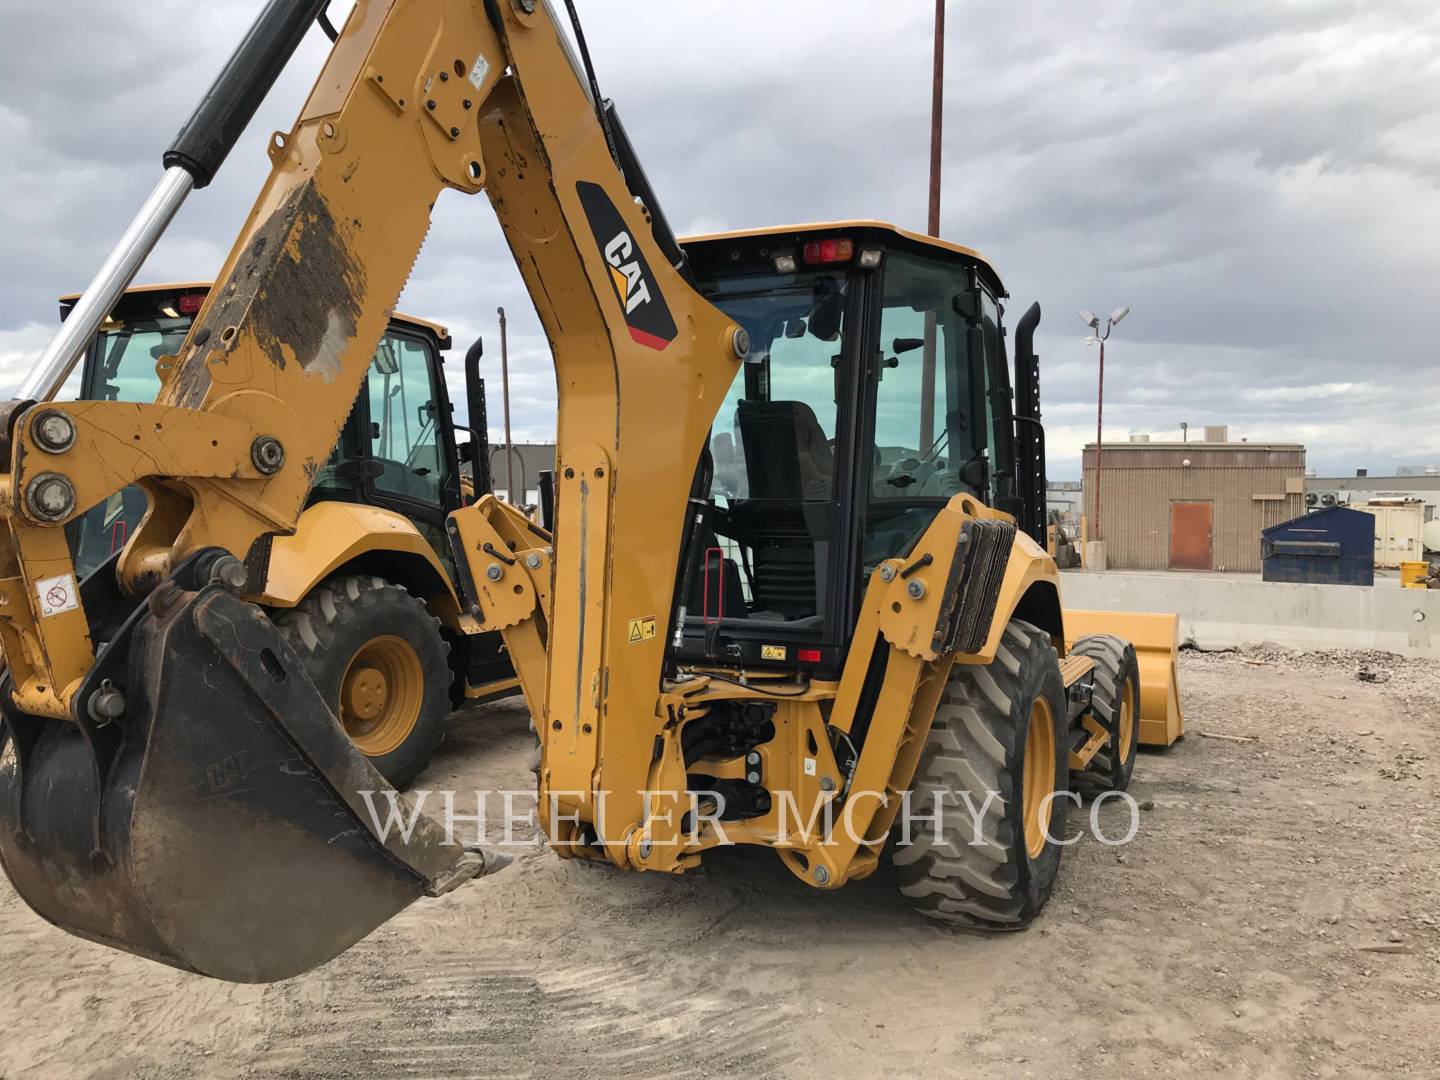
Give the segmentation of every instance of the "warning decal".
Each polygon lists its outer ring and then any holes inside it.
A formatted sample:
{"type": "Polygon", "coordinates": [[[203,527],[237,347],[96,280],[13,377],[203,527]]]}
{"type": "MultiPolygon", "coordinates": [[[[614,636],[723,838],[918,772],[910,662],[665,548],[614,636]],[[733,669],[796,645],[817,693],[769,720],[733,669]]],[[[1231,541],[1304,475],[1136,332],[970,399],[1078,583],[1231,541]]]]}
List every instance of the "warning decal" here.
{"type": "Polygon", "coordinates": [[[79,606],[78,590],[73,575],[66,574],[37,581],[35,588],[42,618],[74,610],[79,606]]]}
{"type": "Polygon", "coordinates": [[[652,616],[628,620],[628,644],[636,644],[655,639],[657,635],[657,617],[652,616]]]}

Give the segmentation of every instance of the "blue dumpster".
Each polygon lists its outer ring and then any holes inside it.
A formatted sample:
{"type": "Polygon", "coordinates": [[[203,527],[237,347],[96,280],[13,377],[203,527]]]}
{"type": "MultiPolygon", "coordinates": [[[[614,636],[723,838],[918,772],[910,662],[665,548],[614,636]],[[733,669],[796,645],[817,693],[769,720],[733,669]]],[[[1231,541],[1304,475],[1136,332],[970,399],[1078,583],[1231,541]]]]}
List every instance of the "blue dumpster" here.
{"type": "Polygon", "coordinates": [[[1263,530],[1261,542],[1262,575],[1264,581],[1337,584],[1370,586],[1374,584],[1375,516],[1340,505],[1306,514],[1263,530]]]}

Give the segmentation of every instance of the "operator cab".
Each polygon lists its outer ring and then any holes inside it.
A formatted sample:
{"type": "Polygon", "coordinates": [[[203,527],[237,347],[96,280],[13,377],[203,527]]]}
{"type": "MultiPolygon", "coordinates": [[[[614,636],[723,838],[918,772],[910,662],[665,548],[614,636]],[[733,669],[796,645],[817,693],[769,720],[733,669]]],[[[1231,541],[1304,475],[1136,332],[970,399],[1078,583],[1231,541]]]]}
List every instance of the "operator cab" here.
{"type": "Polygon", "coordinates": [[[675,650],[677,660],[810,670],[820,677],[839,673],[869,573],[883,560],[907,553],[949,498],[965,491],[1000,509],[1014,511],[1018,493],[1014,425],[1002,325],[1004,286],[991,266],[974,251],[873,221],[691,238],[683,244],[703,295],[747,329],[751,348],[718,412],[698,472],[681,598],[685,608],[675,650]]]}
{"type": "MultiPolygon", "coordinates": [[[[447,566],[452,558],[443,530],[445,516],[461,505],[460,460],[471,458],[470,447],[456,447],[442,363],[451,341],[444,327],[397,313],[384,334],[354,407],[330,456],[318,472],[308,503],[329,500],[363,503],[393,510],[411,519],[447,566]]],[[[156,361],[178,352],[208,292],[207,283],[132,288],[124,296],[93,341],[84,361],[77,397],[87,400],[152,402],[161,387],[156,361]]],[[[85,578],[124,546],[146,512],[146,497],[137,487],[127,487],[66,526],[79,575],[85,578]]],[[[61,318],[67,316],[77,297],[61,299],[61,318]]]]}

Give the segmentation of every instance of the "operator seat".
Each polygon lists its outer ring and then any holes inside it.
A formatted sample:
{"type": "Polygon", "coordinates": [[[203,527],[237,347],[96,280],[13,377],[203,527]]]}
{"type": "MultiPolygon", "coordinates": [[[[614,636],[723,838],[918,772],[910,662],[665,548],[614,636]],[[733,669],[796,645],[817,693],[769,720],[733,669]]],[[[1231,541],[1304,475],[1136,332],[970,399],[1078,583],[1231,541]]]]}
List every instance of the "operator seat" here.
{"type": "Polygon", "coordinates": [[[740,400],[737,411],[737,425],[742,440],[750,498],[797,501],[830,499],[834,472],[834,451],[812,408],[801,401],[760,401],[740,400]]]}

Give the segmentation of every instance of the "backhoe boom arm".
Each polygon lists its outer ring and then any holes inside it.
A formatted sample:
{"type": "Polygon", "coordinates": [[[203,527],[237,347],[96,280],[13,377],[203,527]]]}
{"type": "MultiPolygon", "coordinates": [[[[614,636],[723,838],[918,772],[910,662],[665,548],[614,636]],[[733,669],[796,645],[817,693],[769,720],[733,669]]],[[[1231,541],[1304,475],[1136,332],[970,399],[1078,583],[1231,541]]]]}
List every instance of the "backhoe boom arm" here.
{"type": "MultiPolygon", "coordinates": [[[[695,454],[735,364],[728,321],[696,295],[671,266],[609,153],[595,110],[547,5],[438,0],[357,4],[293,128],[272,138],[270,175],[179,354],[159,362],[164,383],[156,405],[208,420],[167,427],[106,403],[50,405],[79,431],[72,452],[53,455],[34,442],[38,409],[15,410],[8,526],[14,543],[0,560],[0,587],[16,601],[0,614],[0,639],[10,657],[21,709],[63,718],[94,655],[82,616],[48,618],[34,588],[67,573],[59,529],[98,499],[132,482],[144,484],[153,507],[120,560],[119,581],[131,595],[145,595],[190,553],[226,549],[246,564],[246,596],[263,586],[270,537],[293,529],[317,471],[334,442],[424,239],[435,200],[444,189],[489,195],[550,338],[565,399],[559,421],[562,456],[575,450],[568,478],[562,466],[560,501],[577,496],[586,551],[559,573],[578,577],[573,595],[586,617],[555,620],[584,630],[572,646],[584,656],[559,689],[572,702],[603,667],[605,593],[615,585],[608,546],[613,514],[641,516],[651,573],[634,564],[643,593],[620,598],[657,617],[668,609],[680,521],[656,522],[655,509],[689,477],[675,462],[676,432],[655,430],[655,411],[685,401],[684,459],[695,454]],[[629,487],[614,465],[623,434],[628,444],[648,444],[664,467],[637,467],[629,487]],[[31,492],[38,476],[73,489],[65,512],[38,517],[31,492]],[[111,438],[137,451],[120,462],[102,451],[111,438]],[[83,472],[95,460],[107,461],[99,481],[83,472]]],[[[233,85],[247,63],[266,87],[277,68],[256,42],[294,49],[293,5],[272,4],[216,86],[233,85]]],[[[224,154],[203,138],[203,118],[224,125],[214,90],[165,159],[208,180],[224,154]]],[[[659,646],[641,678],[652,697],[659,679],[659,646]]]]}
{"type": "MultiPolygon", "coordinates": [[[[627,619],[668,623],[686,491],[710,421],[740,361],[743,334],[685,282],[662,249],[612,156],[596,109],[548,5],[527,0],[371,0],[356,4],[294,127],[270,140],[271,173],[178,354],[158,359],[162,385],[155,404],[12,402],[6,412],[10,472],[1,479],[0,640],[9,663],[5,746],[0,748],[0,858],[17,889],[42,915],[72,932],[205,974],[250,982],[285,977],[330,958],[415,899],[494,868],[498,861],[447,846],[429,824],[400,845],[362,800],[387,786],[349,742],[295,655],[259,607],[272,537],[293,531],[319,469],[335,442],[426,235],[440,192],[487,193],[550,339],[560,388],[558,518],[553,580],[536,581],[508,634],[530,706],[549,735],[546,782],[571,792],[562,813],[589,816],[600,766],[643,781],[651,766],[636,731],[656,722],[664,638],[627,643],[627,619]],[[78,587],[63,526],[130,483],[144,488],[150,508],[121,554],[78,587]]],[[[237,55],[235,99],[209,101],[196,116],[239,117],[284,64],[256,42],[294,49],[299,5],[273,0],[237,55]]],[[[234,131],[206,142],[203,118],[187,127],[167,161],[178,195],[213,172],[234,131]]],[[[107,295],[179,200],[167,193],[163,213],[136,235],[70,317],[103,318],[107,295]]],[[[512,556],[493,557],[461,546],[460,576],[523,593],[512,556]]],[[[522,539],[502,514],[499,542],[516,550],[522,539]]],[[[639,791],[621,815],[640,821],[639,791]]],[[[534,553],[549,571],[550,546],[534,553]]]]}

